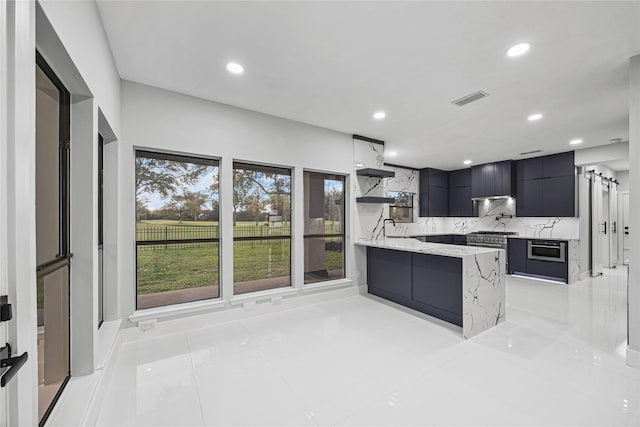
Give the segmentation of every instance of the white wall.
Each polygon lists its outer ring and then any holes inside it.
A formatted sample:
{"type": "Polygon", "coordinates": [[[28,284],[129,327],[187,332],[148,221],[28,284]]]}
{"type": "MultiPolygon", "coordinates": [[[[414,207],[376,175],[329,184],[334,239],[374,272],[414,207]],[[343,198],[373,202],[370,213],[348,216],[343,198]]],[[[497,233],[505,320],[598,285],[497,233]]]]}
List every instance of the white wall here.
{"type": "MultiPolygon", "coordinates": [[[[37,47],[73,95],[74,109],[81,101],[93,98],[88,113],[94,122],[86,123],[91,130],[88,139],[79,142],[93,147],[99,126],[97,121],[98,110],[102,109],[112,136],[117,134],[119,126],[119,79],[94,1],[60,2],[45,0],[43,4],[30,1],[2,2],[0,21],[2,47],[0,63],[7,65],[0,74],[3,87],[12,89],[9,94],[1,93],[7,107],[2,112],[2,145],[6,144],[7,162],[5,187],[0,195],[0,209],[6,209],[7,238],[7,259],[6,266],[10,296],[14,305],[14,317],[9,326],[9,340],[17,353],[29,352],[29,359],[8,387],[9,405],[9,425],[21,426],[38,425],[37,376],[37,344],[35,284],[36,280],[35,223],[35,78],[35,52],[37,47]]],[[[74,357],[90,361],[93,356],[94,343],[90,336],[75,336],[73,330],[71,339],[83,346],[74,357]]],[[[73,319],[76,325],[92,327],[93,315],[89,309],[89,314],[73,319]]],[[[85,162],[91,175],[95,168],[95,151],[85,162]]],[[[75,303],[91,307],[91,296],[87,299],[75,298],[75,303]]],[[[95,211],[93,200],[89,198],[90,209],[82,212],[91,217],[95,211]]],[[[89,280],[83,286],[89,289],[96,285],[89,280]]],[[[85,238],[90,239],[95,235],[91,231],[85,238]]]]}
{"type": "MultiPolygon", "coordinates": [[[[71,250],[74,254],[71,270],[71,343],[71,371],[73,376],[92,373],[96,367],[98,297],[97,194],[97,157],[98,133],[102,133],[106,141],[115,141],[120,131],[120,79],[95,2],[90,0],[72,1],[41,0],[36,7],[36,47],[71,94],[71,213],[71,250]]],[[[105,246],[115,246],[115,230],[105,229],[105,246]]],[[[104,286],[107,293],[114,290],[114,280],[104,286]]],[[[104,175],[115,176],[115,170],[109,170],[104,175]]]]}
{"type": "Polygon", "coordinates": [[[39,0],[39,4],[44,12],[78,71],[81,77],[86,83],[115,134],[119,135],[120,123],[120,77],[115,64],[95,1],[89,0],[62,1],[57,0],[39,0]]]}
{"type": "MultiPolygon", "coordinates": [[[[232,160],[279,165],[293,168],[293,199],[294,215],[292,272],[295,287],[301,286],[303,268],[302,243],[303,169],[310,169],[350,175],[353,168],[353,143],[350,135],[312,126],[127,81],[122,81],[122,134],[118,160],[119,171],[118,188],[119,215],[118,234],[118,256],[121,317],[126,318],[134,312],[135,303],[134,200],[134,148],[141,148],[221,158],[220,169],[221,237],[222,273],[221,294],[224,301],[231,297],[233,288],[232,221],[232,160]]],[[[353,248],[351,234],[352,220],[347,230],[347,276],[353,273],[353,248]]]]}
{"type": "Polygon", "coordinates": [[[588,148],[575,151],[575,166],[581,166],[597,164],[623,160],[627,160],[629,155],[629,142],[620,142],[622,143],[611,144],[588,148]]]}
{"type": "Polygon", "coordinates": [[[627,363],[640,367],[640,235],[638,231],[640,227],[640,55],[636,55],[630,59],[629,108],[629,134],[630,138],[629,157],[630,162],[629,185],[630,217],[630,242],[628,302],[629,348],[627,354],[627,363]]]}
{"type": "Polygon", "coordinates": [[[617,179],[619,183],[618,187],[618,191],[628,191],[629,189],[629,171],[618,171],[617,174],[617,179]]]}

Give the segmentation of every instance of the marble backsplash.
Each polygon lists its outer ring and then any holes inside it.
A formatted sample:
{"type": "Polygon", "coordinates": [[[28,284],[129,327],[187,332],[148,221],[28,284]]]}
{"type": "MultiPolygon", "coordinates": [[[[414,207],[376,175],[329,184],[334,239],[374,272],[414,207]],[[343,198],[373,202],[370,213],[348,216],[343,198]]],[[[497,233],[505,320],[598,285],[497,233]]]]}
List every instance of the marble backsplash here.
{"type": "Polygon", "coordinates": [[[386,231],[388,235],[413,235],[439,233],[450,234],[466,234],[477,231],[498,231],[517,232],[520,236],[533,237],[542,237],[570,239],[579,239],[579,219],[572,217],[551,217],[535,218],[515,217],[515,199],[505,199],[487,200],[478,202],[478,217],[453,218],[441,217],[418,218],[418,222],[407,224],[388,225],[386,231]]]}

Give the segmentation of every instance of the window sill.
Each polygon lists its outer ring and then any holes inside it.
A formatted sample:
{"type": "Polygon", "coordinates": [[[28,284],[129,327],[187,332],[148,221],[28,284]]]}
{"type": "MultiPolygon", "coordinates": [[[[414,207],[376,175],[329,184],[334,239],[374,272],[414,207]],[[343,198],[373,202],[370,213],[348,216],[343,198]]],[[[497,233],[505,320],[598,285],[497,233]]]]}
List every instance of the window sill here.
{"type": "Polygon", "coordinates": [[[302,286],[302,292],[310,292],[325,289],[331,288],[346,287],[353,285],[353,280],[346,278],[342,278],[344,279],[339,279],[328,281],[313,283],[306,285],[302,286]]]}
{"type": "Polygon", "coordinates": [[[299,289],[291,287],[287,287],[285,288],[279,288],[270,290],[253,292],[232,297],[229,301],[232,305],[239,305],[245,303],[245,302],[256,301],[267,299],[274,297],[294,295],[298,293],[299,289]]]}
{"type": "Polygon", "coordinates": [[[198,301],[154,308],[139,310],[135,311],[128,319],[133,323],[154,319],[158,319],[177,316],[181,315],[213,310],[225,307],[225,302],[219,299],[214,300],[198,301]]]}

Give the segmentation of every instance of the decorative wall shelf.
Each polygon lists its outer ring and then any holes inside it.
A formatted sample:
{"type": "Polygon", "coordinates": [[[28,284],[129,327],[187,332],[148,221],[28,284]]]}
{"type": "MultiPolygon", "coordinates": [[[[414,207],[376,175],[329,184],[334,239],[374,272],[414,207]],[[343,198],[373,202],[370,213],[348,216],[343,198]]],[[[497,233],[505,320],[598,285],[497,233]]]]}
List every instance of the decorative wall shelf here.
{"type": "Polygon", "coordinates": [[[369,168],[360,169],[356,170],[356,175],[363,176],[379,178],[386,178],[395,177],[395,172],[393,171],[379,169],[369,168]]]}
{"type": "Polygon", "coordinates": [[[387,203],[391,203],[395,201],[395,199],[390,197],[376,197],[371,196],[367,197],[357,197],[356,200],[357,203],[375,203],[380,204],[387,203]]]}

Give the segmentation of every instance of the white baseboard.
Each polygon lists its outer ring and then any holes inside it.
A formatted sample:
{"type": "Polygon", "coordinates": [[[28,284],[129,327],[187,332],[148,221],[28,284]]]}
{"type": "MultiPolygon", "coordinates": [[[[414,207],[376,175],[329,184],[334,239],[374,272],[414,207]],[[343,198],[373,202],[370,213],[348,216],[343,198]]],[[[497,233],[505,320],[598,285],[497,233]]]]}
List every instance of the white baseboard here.
{"type": "Polygon", "coordinates": [[[357,295],[366,292],[366,286],[360,286],[352,283],[344,287],[321,289],[316,289],[312,292],[300,292],[290,297],[285,297],[275,301],[267,300],[259,300],[252,304],[246,306],[242,305],[233,306],[220,310],[169,319],[159,319],[154,328],[143,332],[137,327],[125,327],[122,331],[122,341],[125,343],[177,333],[192,329],[207,327],[218,324],[260,316],[271,313],[283,311],[311,304],[357,295]]]}
{"type": "Polygon", "coordinates": [[[626,356],[626,364],[631,367],[640,368],[640,351],[630,349],[627,345],[626,356]]]}
{"type": "Polygon", "coordinates": [[[586,270],[588,271],[581,272],[580,275],[579,280],[581,281],[591,277],[591,270],[586,270]]]}

